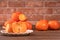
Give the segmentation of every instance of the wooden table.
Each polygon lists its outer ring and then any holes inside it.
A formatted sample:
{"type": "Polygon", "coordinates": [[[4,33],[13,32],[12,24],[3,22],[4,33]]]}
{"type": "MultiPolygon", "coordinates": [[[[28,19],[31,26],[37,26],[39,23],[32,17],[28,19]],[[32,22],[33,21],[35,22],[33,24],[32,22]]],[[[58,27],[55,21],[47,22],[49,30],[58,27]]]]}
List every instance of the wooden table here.
{"type": "MultiPolygon", "coordinates": [[[[60,40],[60,30],[50,30],[46,31],[35,31],[28,36],[5,36],[1,35],[1,32],[0,35],[0,40],[60,40]]],[[[1,31],[1,26],[0,29],[1,31]]]]}

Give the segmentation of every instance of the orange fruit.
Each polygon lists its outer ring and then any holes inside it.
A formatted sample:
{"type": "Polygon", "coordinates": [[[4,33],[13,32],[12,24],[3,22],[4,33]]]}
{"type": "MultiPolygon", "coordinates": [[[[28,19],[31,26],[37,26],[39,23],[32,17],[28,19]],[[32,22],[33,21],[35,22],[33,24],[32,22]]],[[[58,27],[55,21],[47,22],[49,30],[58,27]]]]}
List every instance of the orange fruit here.
{"type": "Polygon", "coordinates": [[[27,26],[27,29],[32,30],[32,24],[30,22],[26,22],[27,26]]]}
{"type": "MultiPolygon", "coordinates": [[[[27,21],[23,21],[25,23],[28,30],[32,30],[32,24],[31,23],[27,21]]],[[[21,22],[22,22],[22,21],[18,21],[21,22]]]]}
{"type": "Polygon", "coordinates": [[[5,31],[8,33],[12,33],[13,32],[12,29],[12,24],[7,24],[5,28],[5,31]]]}
{"type": "Polygon", "coordinates": [[[22,33],[26,32],[27,28],[25,23],[23,22],[16,22],[12,24],[12,28],[14,33],[22,33]]]}
{"type": "Polygon", "coordinates": [[[20,14],[19,17],[20,22],[21,21],[25,21],[27,18],[24,14],[20,14]]]}
{"type": "Polygon", "coordinates": [[[14,22],[12,25],[12,29],[14,33],[19,33],[20,32],[19,29],[20,27],[17,22],[14,22]]]}
{"type": "Polygon", "coordinates": [[[48,25],[49,23],[49,28],[52,29],[59,29],[59,22],[55,20],[51,20],[53,21],[49,21],[49,22],[48,25]]]}
{"type": "Polygon", "coordinates": [[[39,30],[45,30],[43,31],[48,30],[48,21],[46,20],[41,20],[37,22],[36,25],[36,29],[39,30]]]}
{"type": "Polygon", "coordinates": [[[11,19],[18,22],[19,20],[19,15],[22,13],[20,12],[14,12],[16,13],[12,13],[11,19]]]}

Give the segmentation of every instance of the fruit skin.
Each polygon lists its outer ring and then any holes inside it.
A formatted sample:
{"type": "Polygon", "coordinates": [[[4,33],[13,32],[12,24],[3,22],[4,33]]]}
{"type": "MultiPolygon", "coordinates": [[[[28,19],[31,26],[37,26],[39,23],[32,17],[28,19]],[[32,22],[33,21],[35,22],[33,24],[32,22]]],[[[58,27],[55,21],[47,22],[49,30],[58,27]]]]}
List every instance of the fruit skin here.
{"type": "Polygon", "coordinates": [[[22,13],[20,12],[14,12],[16,13],[12,13],[11,19],[18,22],[19,20],[19,15],[22,13]]]}
{"type": "Polygon", "coordinates": [[[26,22],[27,26],[27,29],[32,30],[32,24],[30,22],[26,22]]]}
{"type": "Polygon", "coordinates": [[[52,29],[59,29],[59,22],[55,20],[53,20],[49,21],[48,25],[49,23],[49,28],[52,29]]]}
{"type": "Polygon", "coordinates": [[[26,21],[27,19],[27,18],[24,14],[20,14],[19,16],[19,20],[22,21],[26,21]]]}
{"type": "Polygon", "coordinates": [[[12,24],[7,24],[5,28],[5,31],[8,33],[13,33],[12,26],[12,24]]]}
{"type": "Polygon", "coordinates": [[[46,20],[41,20],[36,23],[36,27],[34,27],[38,30],[44,30],[42,31],[48,30],[48,21],[46,20]]]}
{"type": "MultiPolygon", "coordinates": [[[[32,30],[32,24],[28,21],[23,21],[27,26],[26,26],[28,30],[32,30]]],[[[21,22],[22,22],[22,21],[18,21],[21,22]]]]}
{"type": "Polygon", "coordinates": [[[14,33],[22,33],[26,32],[27,28],[26,26],[28,26],[24,23],[26,22],[16,22],[12,24],[12,29],[14,33]]]}

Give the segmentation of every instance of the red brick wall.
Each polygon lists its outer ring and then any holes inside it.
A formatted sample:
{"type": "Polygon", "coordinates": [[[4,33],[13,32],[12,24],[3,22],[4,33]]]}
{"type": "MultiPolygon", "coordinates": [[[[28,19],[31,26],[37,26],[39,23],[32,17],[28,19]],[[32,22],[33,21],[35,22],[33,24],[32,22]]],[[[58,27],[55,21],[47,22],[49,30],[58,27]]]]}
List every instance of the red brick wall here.
{"type": "Polygon", "coordinates": [[[28,18],[28,20],[32,22],[32,24],[33,24],[37,23],[35,22],[41,19],[53,20],[57,20],[60,21],[60,1],[58,0],[0,0],[0,25],[4,23],[5,21],[9,19],[12,13],[16,11],[20,11],[24,13],[28,18]]]}

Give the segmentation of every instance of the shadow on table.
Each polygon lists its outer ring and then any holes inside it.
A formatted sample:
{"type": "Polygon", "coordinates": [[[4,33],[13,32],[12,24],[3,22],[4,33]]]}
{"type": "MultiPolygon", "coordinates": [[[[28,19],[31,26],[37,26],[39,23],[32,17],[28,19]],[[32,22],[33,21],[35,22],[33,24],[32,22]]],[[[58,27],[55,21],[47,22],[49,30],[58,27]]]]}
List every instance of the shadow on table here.
{"type": "Polygon", "coordinates": [[[30,36],[34,36],[36,34],[30,33],[32,34],[24,35],[5,35],[1,34],[0,36],[11,37],[23,37],[28,36],[26,37],[30,36]]]}

